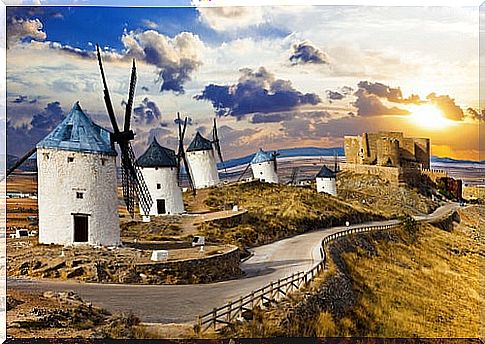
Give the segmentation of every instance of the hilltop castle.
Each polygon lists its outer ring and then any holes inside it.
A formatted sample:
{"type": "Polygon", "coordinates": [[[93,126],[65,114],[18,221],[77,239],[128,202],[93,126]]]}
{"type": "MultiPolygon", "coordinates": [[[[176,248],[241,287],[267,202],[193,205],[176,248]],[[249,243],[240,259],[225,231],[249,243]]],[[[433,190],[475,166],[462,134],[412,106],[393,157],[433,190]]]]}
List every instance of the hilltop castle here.
{"type": "Polygon", "coordinates": [[[411,167],[426,169],[430,169],[430,142],[429,138],[420,138],[404,137],[403,132],[380,132],[378,133],[364,133],[360,136],[345,136],[345,152],[346,162],[352,164],[374,165],[392,167],[411,167]]]}

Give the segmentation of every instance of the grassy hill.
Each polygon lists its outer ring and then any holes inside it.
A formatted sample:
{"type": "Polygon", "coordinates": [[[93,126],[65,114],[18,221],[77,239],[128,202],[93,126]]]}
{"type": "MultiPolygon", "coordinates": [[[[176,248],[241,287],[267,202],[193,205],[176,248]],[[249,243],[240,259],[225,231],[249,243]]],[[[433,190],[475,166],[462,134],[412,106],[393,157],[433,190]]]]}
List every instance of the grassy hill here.
{"type": "Polygon", "coordinates": [[[332,260],[330,269],[312,284],[308,290],[294,294],[274,307],[264,311],[256,311],[253,315],[254,322],[247,322],[234,331],[223,335],[250,337],[283,336],[323,336],[415,337],[476,338],[480,336],[480,310],[484,301],[481,286],[480,264],[483,257],[483,240],[479,230],[485,226],[485,206],[476,206],[459,211],[460,222],[445,230],[427,224],[403,227],[395,230],[361,234],[341,238],[331,243],[330,252],[332,260]]]}
{"type": "MultiPolygon", "coordinates": [[[[223,187],[210,189],[205,195],[203,202],[208,209],[213,210],[230,209],[234,204],[249,211],[243,216],[230,219],[208,221],[199,226],[199,230],[202,234],[207,236],[208,240],[236,244],[242,247],[250,247],[264,244],[314,229],[345,224],[346,221],[357,223],[385,218],[382,214],[365,205],[356,204],[352,205],[335,197],[322,193],[317,193],[314,187],[299,187],[277,184],[262,183],[258,181],[248,183],[227,185],[223,187]]],[[[195,202],[188,197],[188,207],[193,202],[195,202]]]]}

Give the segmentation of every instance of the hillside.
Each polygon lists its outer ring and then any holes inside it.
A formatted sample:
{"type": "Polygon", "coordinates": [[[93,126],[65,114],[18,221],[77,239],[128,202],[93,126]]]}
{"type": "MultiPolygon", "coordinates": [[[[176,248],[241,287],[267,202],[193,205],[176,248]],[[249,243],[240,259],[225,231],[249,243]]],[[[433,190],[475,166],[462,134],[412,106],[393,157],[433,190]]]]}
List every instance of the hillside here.
{"type": "MultiPolygon", "coordinates": [[[[321,193],[317,193],[313,187],[297,187],[279,184],[269,184],[256,181],[248,183],[227,185],[220,188],[214,188],[204,195],[203,204],[210,210],[232,209],[232,205],[236,205],[241,209],[249,210],[244,216],[228,219],[208,221],[199,226],[199,231],[211,241],[216,241],[235,244],[241,247],[251,247],[261,245],[314,229],[342,225],[347,221],[354,223],[383,219],[382,215],[367,206],[358,204],[352,205],[335,197],[321,193]]],[[[196,197],[197,201],[187,195],[188,206],[196,202],[201,204],[201,198],[196,197]]]]}
{"type": "Polygon", "coordinates": [[[378,176],[363,174],[356,174],[348,172],[339,172],[337,179],[337,184],[338,196],[348,202],[355,204],[365,204],[387,216],[394,217],[398,217],[406,214],[417,215],[430,213],[438,207],[438,203],[433,201],[424,195],[431,193],[423,185],[420,190],[408,186],[396,185],[383,180],[378,176]]]}
{"type": "Polygon", "coordinates": [[[480,284],[480,261],[483,257],[483,239],[478,231],[485,226],[485,206],[460,209],[451,228],[440,229],[429,224],[415,225],[411,223],[396,230],[361,234],[340,238],[330,245],[331,267],[305,291],[294,294],[269,310],[253,312],[253,322],[247,322],[232,331],[228,329],[224,335],[265,337],[272,336],[362,336],[374,337],[477,338],[480,334],[480,310],[484,300],[480,284]]]}

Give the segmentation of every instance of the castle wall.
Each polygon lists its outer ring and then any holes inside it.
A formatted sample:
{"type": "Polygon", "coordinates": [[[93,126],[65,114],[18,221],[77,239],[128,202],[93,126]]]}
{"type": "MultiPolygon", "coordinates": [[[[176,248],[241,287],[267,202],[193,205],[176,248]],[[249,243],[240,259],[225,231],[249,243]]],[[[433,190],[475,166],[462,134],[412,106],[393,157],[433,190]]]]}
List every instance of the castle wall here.
{"type": "Polygon", "coordinates": [[[115,156],[42,148],[37,148],[38,177],[39,242],[45,244],[57,244],[64,245],[74,243],[74,214],[86,215],[88,220],[88,244],[109,246],[120,245],[120,237],[115,156]],[[83,194],[81,199],[78,194],[83,194]]]}
{"type": "Polygon", "coordinates": [[[421,164],[422,168],[427,169],[431,168],[430,167],[430,155],[431,157],[430,140],[427,138],[416,138],[414,139],[415,145],[415,157],[417,161],[417,162],[421,164]]]}

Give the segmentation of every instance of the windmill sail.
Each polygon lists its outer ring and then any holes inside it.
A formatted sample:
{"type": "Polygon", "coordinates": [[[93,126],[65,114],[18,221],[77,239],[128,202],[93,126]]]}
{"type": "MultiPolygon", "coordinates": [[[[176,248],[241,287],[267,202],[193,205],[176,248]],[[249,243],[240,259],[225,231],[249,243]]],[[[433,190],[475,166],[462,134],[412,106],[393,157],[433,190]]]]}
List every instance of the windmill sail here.
{"type": "Polygon", "coordinates": [[[213,143],[217,152],[219,159],[222,164],[225,171],[227,172],[226,169],[224,162],[220,145],[220,141],[218,135],[216,119],[214,117],[213,124],[213,143]]]}
{"type": "Polygon", "coordinates": [[[136,163],[136,158],[131,145],[130,141],[134,139],[134,134],[130,127],[130,122],[136,82],[136,68],[134,59],[131,73],[129,94],[127,105],[125,111],[125,119],[122,133],[120,131],[116,119],[111,100],[102,63],[99,45],[97,45],[97,55],[104,88],[104,98],[107,110],[114,132],[112,136],[112,140],[118,143],[121,153],[121,162],[123,193],[123,198],[129,212],[133,218],[135,211],[135,202],[137,201],[144,214],[149,214],[153,202],[139,167],[136,163]]]}
{"type": "Polygon", "coordinates": [[[183,162],[186,172],[187,178],[189,182],[190,188],[195,196],[196,190],[189,170],[189,166],[186,157],[184,149],[183,142],[185,135],[187,124],[188,117],[185,117],[184,122],[183,129],[181,123],[182,123],[179,112],[178,114],[177,112],[178,126],[179,144],[178,148],[177,157],[178,179],[180,186],[181,176],[181,163],[183,162]]]}
{"type": "Polygon", "coordinates": [[[35,153],[36,149],[35,145],[32,149],[31,149],[14,163],[14,165],[9,168],[6,173],[6,176],[8,176],[24,163],[27,159],[35,153]]]}

